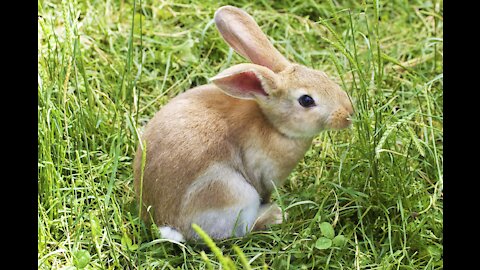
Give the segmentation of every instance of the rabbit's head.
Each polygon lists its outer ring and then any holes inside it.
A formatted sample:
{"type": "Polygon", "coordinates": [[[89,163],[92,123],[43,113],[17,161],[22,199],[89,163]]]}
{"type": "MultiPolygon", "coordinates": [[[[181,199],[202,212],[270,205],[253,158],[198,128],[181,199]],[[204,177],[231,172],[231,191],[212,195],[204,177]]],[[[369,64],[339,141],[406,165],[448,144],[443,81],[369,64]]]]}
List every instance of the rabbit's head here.
{"type": "Polygon", "coordinates": [[[239,8],[228,6],[223,6],[215,14],[215,22],[219,31],[227,43],[237,52],[251,61],[252,63],[238,64],[223,71],[210,80],[229,95],[243,99],[251,99],[256,101],[264,114],[277,129],[284,134],[292,138],[312,137],[325,129],[340,129],[348,127],[351,123],[350,117],[353,113],[352,104],[347,93],[343,90],[323,72],[290,62],[277,50],[276,50],[251,16],[239,8]]]}

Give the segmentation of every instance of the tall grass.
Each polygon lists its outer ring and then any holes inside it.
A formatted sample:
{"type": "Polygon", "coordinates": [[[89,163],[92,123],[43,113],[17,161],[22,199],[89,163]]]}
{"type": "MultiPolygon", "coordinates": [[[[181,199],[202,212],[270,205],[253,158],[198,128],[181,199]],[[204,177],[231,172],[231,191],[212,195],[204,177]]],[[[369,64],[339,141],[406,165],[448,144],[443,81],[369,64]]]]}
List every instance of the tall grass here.
{"type": "Polygon", "coordinates": [[[443,3],[439,1],[256,1],[120,1],[38,0],[38,81],[38,269],[117,269],[218,269],[224,256],[230,267],[260,269],[440,269],[443,265],[443,146],[443,3]],[[327,72],[348,92],[355,104],[355,120],[352,128],[345,131],[331,131],[320,134],[286,183],[272,196],[289,215],[287,222],[272,227],[270,231],[253,233],[245,237],[215,242],[222,254],[215,254],[201,244],[191,243],[181,244],[158,238],[158,232],[140,221],[133,193],[132,161],[142,127],[162,105],[177,94],[194,86],[203,84],[222,69],[245,60],[233,52],[221,38],[211,21],[215,10],[223,4],[232,4],[243,8],[253,15],[278,49],[291,60],[327,72]],[[345,246],[324,246],[321,223],[332,224],[335,235],[345,236],[345,246]]]}

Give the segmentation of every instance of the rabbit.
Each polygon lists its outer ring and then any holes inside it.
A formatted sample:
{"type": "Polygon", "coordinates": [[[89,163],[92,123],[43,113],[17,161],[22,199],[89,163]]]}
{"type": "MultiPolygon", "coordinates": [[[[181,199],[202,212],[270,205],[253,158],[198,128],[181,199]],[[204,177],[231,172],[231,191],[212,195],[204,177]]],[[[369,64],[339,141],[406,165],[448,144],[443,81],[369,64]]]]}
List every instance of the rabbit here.
{"type": "Polygon", "coordinates": [[[200,238],[190,225],[195,222],[213,239],[241,237],[254,230],[265,230],[268,225],[282,223],[282,210],[270,198],[273,189],[282,185],[309,148],[314,137],[326,129],[340,130],[351,126],[353,108],[349,95],[323,72],[287,60],[272,44],[251,16],[241,9],[233,6],[223,6],[214,13],[214,21],[223,39],[238,53],[252,62],[234,65],[210,79],[210,84],[199,86],[183,92],[172,99],[158,111],[145,127],[141,140],[145,145],[139,143],[134,160],[134,188],[143,210],[142,218],[147,222],[153,221],[159,228],[161,237],[181,242],[200,238]],[[142,156],[145,146],[146,152],[142,170],[142,156]]]}

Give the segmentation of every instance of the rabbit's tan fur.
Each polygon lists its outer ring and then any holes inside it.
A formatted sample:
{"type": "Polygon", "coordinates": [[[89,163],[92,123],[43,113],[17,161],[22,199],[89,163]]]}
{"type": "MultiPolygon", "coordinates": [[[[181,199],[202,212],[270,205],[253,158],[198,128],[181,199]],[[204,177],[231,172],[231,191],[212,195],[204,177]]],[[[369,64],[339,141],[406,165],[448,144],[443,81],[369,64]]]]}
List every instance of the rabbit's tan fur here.
{"type": "Polygon", "coordinates": [[[156,225],[172,227],[187,239],[196,238],[190,224],[196,223],[214,238],[225,238],[232,235],[241,236],[253,229],[264,229],[266,225],[281,222],[281,211],[274,203],[270,203],[270,195],[274,187],[282,184],[308,149],[314,136],[326,128],[341,129],[350,125],[349,117],[354,112],[347,94],[322,72],[288,62],[271,44],[250,16],[238,8],[226,6],[219,9],[215,15],[217,26],[225,40],[239,53],[251,60],[254,64],[240,64],[227,69],[210,80],[214,83],[191,89],[175,97],[158,112],[146,126],[141,140],[146,142],[146,162],[143,174],[143,188],[140,188],[142,147],[138,147],[134,162],[135,189],[144,207],[143,218],[148,221],[151,215],[156,225]],[[316,106],[307,109],[297,103],[301,95],[309,95],[315,100],[316,106]]]}

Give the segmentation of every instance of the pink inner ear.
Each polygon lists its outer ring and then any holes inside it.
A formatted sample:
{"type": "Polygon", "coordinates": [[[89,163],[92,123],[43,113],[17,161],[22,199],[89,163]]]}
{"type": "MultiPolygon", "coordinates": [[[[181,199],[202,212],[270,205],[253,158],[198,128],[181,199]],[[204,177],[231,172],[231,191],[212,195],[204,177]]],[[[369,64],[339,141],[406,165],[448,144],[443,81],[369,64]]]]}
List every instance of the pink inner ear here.
{"type": "Polygon", "coordinates": [[[245,97],[250,96],[254,93],[265,95],[267,95],[263,88],[260,80],[253,71],[245,71],[239,73],[233,74],[229,76],[223,77],[216,80],[215,79],[215,83],[226,91],[234,95],[237,95],[245,97]]]}
{"type": "Polygon", "coordinates": [[[250,92],[252,91],[263,95],[267,95],[263,88],[260,80],[256,75],[255,73],[251,71],[246,71],[248,72],[243,72],[237,75],[239,76],[232,82],[236,85],[234,87],[241,91],[250,92]]]}

